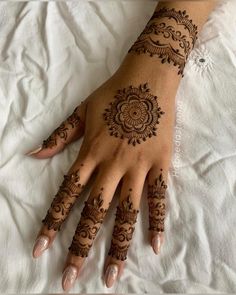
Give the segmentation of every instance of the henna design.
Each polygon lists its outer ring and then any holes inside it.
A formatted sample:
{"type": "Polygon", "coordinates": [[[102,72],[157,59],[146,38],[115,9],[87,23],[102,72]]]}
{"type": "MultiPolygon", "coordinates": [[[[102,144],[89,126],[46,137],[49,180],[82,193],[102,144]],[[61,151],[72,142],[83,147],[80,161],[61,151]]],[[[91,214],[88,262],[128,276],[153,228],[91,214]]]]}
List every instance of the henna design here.
{"type": "Polygon", "coordinates": [[[165,193],[167,186],[163,179],[162,170],[161,168],[161,172],[158,178],[156,178],[154,184],[152,185],[148,185],[148,194],[149,216],[149,230],[157,231],[159,232],[163,232],[164,230],[164,224],[166,208],[165,193]]]}
{"type": "Polygon", "coordinates": [[[147,83],[141,84],[138,88],[131,86],[122,90],[118,90],[115,96],[115,101],[110,103],[110,108],[105,109],[103,116],[105,121],[109,128],[110,135],[122,138],[120,139],[127,138],[128,140],[128,144],[133,144],[133,146],[142,142],[140,141],[145,141],[149,137],[156,136],[156,125],[159,124],[159,119],[164,113],[159,106],[157,100],[157,96],[152,95],[149,88],[147,83]]]}
{"type": "Polygon", "coordinates": [[[74,128],[78,126],[81,123],[80,118],[78,114],[78,107],[76,107],[73,112],[67,119],[67,120],[62,123],[59,127],[55,129],[51,135],[45,140],[44,140],[42,145],[44,149],[45,148],[52,148],[56,146],[57,144],[58,137],[63,140],[66,141],[68,137],[69,130],[74,128]]]}
{"type": "Polygon", "coordinates": [[[132,189],[129,189],[129,194],[117,207],[115,223],[110,248],[108,255],[109,255],[119,260],[123,261],[127,259],[127,254],[130,243],[134,230],[134,224],[136,223],[137,215],[139,211],[133,208],[133,204],[131,200],[131,195],[132,189]]]}
{"type": "Polygon", "coordinates": [[[109,255],[119,260],[123,261],[127,259],[127,253],[129,248],[129,244],[124,244],[126,245],[120,246],[120,245],[116,243],[112,240],[110,250],[108,254],[109,255]]]}
{"type": "Polygon", "coordinates": [[[127,241],[128,241],[132,239],[132,235],[134,231],[134,228],[130,227],[129,226],[128,231],[126,228],[120,227],[116,225],[115,225],[113,233],[116,237],[118,241],[122,242],[126,240],[127,241]]]}
{"type": "Polygon", "coordinates": [[[197,33],[198,35],[197,27],[192,21],[186,13],[186,11],[176,11],[173,7],[172,9],[162,8],[154,13],[144,30],[132,47],[130,48],[129,52],[134,52],[138,54],[147,53],[151,56],[157,55],[161,60],[162,63],[169,63],[173,62],[174,66],[178,66],[179,69],[178,74],[183,75],[183,71],[188,57],[197,39],[197,33]],[[169,20],[167,25],[165,19],[169,20]]]}
{"type": "Polygon", "coordinates": [[[85,202],[85,205],[81,214],[81,218],[75,232],[72,242],[71,246],[68,248],[70,252],[77,256],[86,257],[88,256],[89,251],[101,225],[102,224],[107,211],[107,210],[102,207],[104,202],[102,194],[103,190],[102,187],[100,192],[97,197],[92,198],[88,201],[85,202]]]}
{"type": "MultiPolygon", "coordinates": [[[[59,231],[62,224],[65,220],[69,214],[76,200],[79,196],[84,186],[80,182],[80,168],[74,172],[68,175],[64,175],[64,179],[57,193],[54,198],[48,211],[47,212],[46,217],[41,221],[46,225],[49,230],[54,229],[55,231],[59,231]]],[[[83,164],[80,165],[83,166],[83,164]]]]}
{"type": "Polygon", "coordinates": [[[87,244],[83,244],[78,240],[77,239],[76,243],[72,243],[70,247],[68,248],[70,251],[72,253],[77,256],[83,257],[87,257],[88,255],[88,253],[91,247],[91,245],[87,244]]]}

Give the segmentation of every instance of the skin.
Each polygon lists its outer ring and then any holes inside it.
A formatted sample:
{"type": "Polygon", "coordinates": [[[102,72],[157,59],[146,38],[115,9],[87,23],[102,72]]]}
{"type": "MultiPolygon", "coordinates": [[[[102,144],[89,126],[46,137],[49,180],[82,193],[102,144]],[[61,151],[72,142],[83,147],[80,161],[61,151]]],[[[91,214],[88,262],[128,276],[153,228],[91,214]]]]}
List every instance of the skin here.
{"type": "MultiPolygon", "coordinates": [[[[97,195],[103,187],[104,208],[107,209],[119,184],[121,189],[119,202],[125,199],[131,187],[132,189],[131,197],[134,209],[138,210],[145,180],[151,186],[162,170],[163,178],[166,184],[172,152],[173,129],[175,118],[175,97],[181,78],[178,74],[178,69],[171,64],[162,64],[160,59],[143,54],[139,55],[131,52],[127,55],[116,73],[78,106],[78,114],[81,122],[74,128],[69,129],[66,140],[57,135],[56,140],[56,146],[45,149],[30,155],[38,159],[49,158],[62,151],[71,142],[77,140],[83,136],[83,142],[77,158],[67,173],[75,172],[83,162],[83,167],[80,172],[81,183],[85,186],[94,171],[96,171],[96,176],[89,199],[97,195]],[[157,126],[157,136],[153,136],[135,147],[127,143],[127,139],[121,139],[110,135],[102,115],[104,111],[114,99],[117,90],[129,87],[130,85],[137,86],[147,82],[152,95],[157,96],[158,104],[165,114],[160,118],[160,122],[157,126]]],[[[181,11],[186,10],[189,15],[200,31],[210,12],[215,5],[215,1],[184,1],[159,3],[157,10],[161,7],[174,8],[181,11]]],[[[68,253],[63,270],[69,265],[75,266],[79,273],[86,258],[68,253]]],[[[52,247],[58,231],[50,230],[44,224],[39,231],[36,238],[42,235],[49,237],[49,244],[47,248],[52,247]]],[[[124,270],[125,262],[107,255],[104,267],[103,274],[109,264],[114,263],[118,266],[118,278],[124,270]]],[[[150,229],[150,245],[152,240],[158,233],[150,229]]],[[[159,236],[161,244],[165,241],[163,231],[159,236]]]]}

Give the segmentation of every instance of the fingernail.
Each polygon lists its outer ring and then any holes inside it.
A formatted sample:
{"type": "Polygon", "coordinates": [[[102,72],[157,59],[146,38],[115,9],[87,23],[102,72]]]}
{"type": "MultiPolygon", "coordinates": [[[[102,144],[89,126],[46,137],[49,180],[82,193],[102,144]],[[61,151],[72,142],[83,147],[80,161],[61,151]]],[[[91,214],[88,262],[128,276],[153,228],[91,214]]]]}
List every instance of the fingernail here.
{"type": "Polygon", "coordinates": [[[62,286],[64,290],[64,291],[68,291],[74,284],[77,277],[78,272],[76,267],[72,266],[68,266],[65,270],[63,274],[62,282],[62,286]]]}
{"type": "Polygon", "coordinates": [[[110,264],[107,268],[105,276],[105,282],[107,287],[109,288],[113,285],[117,278],[118,272],[118,266],[114,264],[110,264]]]}
{"type": "Polygon", "coordinates": [[[43,148],[41,144],[39,147],[34,150],[27,153],[24,155],[30,156],[35,154],[42,150],[42,149],[43,148]]]}
{"type": "Polygon", "coordinates": [[[161,238],[159,234],[157,234],[157,235],[153,237],[152,242],[152,247],[155,253],[155,254],[159,254],[160,253],[161,243],[161,238]]]}
{"type": "Polygon", "coordinates": [[[39,237],[36,241],[33,249],[33,257],[36,258],[40,256],[47,248],[49,243],[49,238],[46,236],[42,236],[44,235],[40,236],[39,237]]]}

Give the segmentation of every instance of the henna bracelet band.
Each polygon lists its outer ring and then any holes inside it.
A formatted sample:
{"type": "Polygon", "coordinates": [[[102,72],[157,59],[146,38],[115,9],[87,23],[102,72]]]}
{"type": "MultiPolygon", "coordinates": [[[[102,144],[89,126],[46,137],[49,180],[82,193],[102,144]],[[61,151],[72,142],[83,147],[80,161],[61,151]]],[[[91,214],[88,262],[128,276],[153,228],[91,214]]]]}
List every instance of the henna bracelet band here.
{"type": "Polygon", "coordinates": [[[148,54],[151,56],[158,56],[161,60],[162,63],[172,63],[179,68],[178,74],[183,75],[183,71],[188,57],[197,39],[197,33],[198,35],[197,27],[189,18],[185,11],[176,11],[173,7],[172,9],[162,8],[154,13],[144,30],[133,45],[128,52],[131,52],[139,54],[148,54]]]}

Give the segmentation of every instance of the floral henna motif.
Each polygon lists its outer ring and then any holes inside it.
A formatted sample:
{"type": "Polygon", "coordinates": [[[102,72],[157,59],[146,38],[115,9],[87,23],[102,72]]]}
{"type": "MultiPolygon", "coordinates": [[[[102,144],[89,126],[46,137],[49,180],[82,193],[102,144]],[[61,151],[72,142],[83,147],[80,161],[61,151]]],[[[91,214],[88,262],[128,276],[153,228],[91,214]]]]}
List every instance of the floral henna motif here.
{"type": "Polygon", "coordinates": [[[159,119],[164,113],[159,106],[157,100],[157,96],[152,95],[149,88],[147,83],[145,84],[141,84],[138,88],[131,86],[122,90],[118,90],[115,96],[115,101],[110,103],[110,108],[105,109],[105,111],[103,115],[107,125],[109,126],[110,135],[121,138],[122,139],[127,138],[129,144],[133,144],[134,147],[138,143],[139,145],[142,141],[146,141],[146,139],[156,135],[157,128],[156,125],[159,124],[159,119]]]}
{"type": "Polygon", "coordinates": [[[154,184],[152,185],[148,185],[148,194],[149,216],[149,230],[157,231],[159,232],[163,232],[164,230],[164,222],[166,209],[165,192],[167,188],[167,186],[163,179],[162,170],[161,168],[161,172],[158,178],[156,178],[154,184]]]}
{"type": "Polygon", "coordinates": [[[82,212],[80,221],[76,229],[75,234],[73,238],[71,246],[69,247],[69,251],[75,255],[83,257],[87,257],[90,249],[98,231],[105,217],[107,210],[102,207],[104,202],[102,196],[103,188],[101,188],[101,192],[95,197],[90,199],[90,201],[86,201],[82,212]]]}
{"type": "MultiPolygon", "coordinates": [[[[57,193],[54,198],[48,211],[47,212],[46,217],[41,221],[46,225],[49,230],[54,229],[55,231],[60,230],[62,224],[65,220],[69,214],[76,200],[79,196],[84,186],[80,182],[80,168],[74,172],[68,175],[65,175],[62,183],[57,193]]],[[[80,165],[83,166],[83,164],[80,165]]]]}
{"type": "Polygon", "coordinates": [[[178,74],[183,75],[183,71],[188,57],[197,39],[197,33],[198,35],[197,27],[189,18],[185,11],[176,11],[173,7],[173,9],[162,8],[154,13],[144,30],[132,47],[130,48],[129,52],[134,52],[138,54],[147,53],[151,56],[157,55],[161,59],[162,63],[168,63],[173,62],[174,66],[178,66],[179,70],[178,74]],[[168,20],[168,24],[164,22],[168,20]]]}
{"type": "MultiPolygon", "coordinates": [[[[129,194],[126,199],[125,199],[118,205],[116,215],[115,224],[113,232],[113,235],[110,247],[108,254],[109,255],[119,260],[123,261],[127,259],[127,254],[131,239],[135,228],[134,228],[139,210],[135,210],[133,207],[133,203],[132,203],[130,194],[129,194]]],[[[129,189],[130,193],[131,193],[132,189],[129,189]]]]}
{"type": "Polygon", "coordinates": [[[43,148],[52,148],[57,145],[57,143],[58,137],[63,140],[66,141],[68,137],[68,134],[69,130],[74,128],[78,126],[80,122],[80,118],[78,114],[78,107],[76,107],[72,114],[68,117],[66,121],[62,123],[59,127],[55,129],[53,133],[45,140],[43,142],[43,148]]]}

